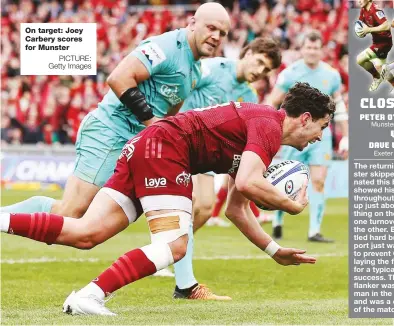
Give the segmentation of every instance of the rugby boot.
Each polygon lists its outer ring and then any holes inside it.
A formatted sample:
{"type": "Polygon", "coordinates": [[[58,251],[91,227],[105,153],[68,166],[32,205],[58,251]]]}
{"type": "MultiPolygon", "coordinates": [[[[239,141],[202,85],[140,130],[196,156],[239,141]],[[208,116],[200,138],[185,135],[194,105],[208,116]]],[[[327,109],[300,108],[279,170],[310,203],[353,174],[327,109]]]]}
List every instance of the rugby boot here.
{"type": "Polygon", "coordinates": [[[98,315],[115,316],[117,315],[105,307],[105,303],[113,297],[111,296],[106,300],[102,300],[93,294],[86,295],[81,295],[77,292],[73,291],[66,299],[63,305],[63,312],[68,314],[75,315],[98,315]]]}
{"type": "Polygon", "coordinates": [[[308,237],[308,241],[313,242],[329,243],[333,243],[334,241],[333,239],[329,239],[324,237],[322,234],[318,233],[311,237],[308,237]]]}
{"type": "Polygon", "coordinates": [[[173,296],[173,298],[178,299],[202,300],[206,300],[227,301],[232,300],[232,298],[228,296],[222,296],[214,294],[206,285],[202,284],[196,284],[196,285],[191,287],[191,288],[183,290],[184,289],[180,289],[176,286],[173,296]]]}

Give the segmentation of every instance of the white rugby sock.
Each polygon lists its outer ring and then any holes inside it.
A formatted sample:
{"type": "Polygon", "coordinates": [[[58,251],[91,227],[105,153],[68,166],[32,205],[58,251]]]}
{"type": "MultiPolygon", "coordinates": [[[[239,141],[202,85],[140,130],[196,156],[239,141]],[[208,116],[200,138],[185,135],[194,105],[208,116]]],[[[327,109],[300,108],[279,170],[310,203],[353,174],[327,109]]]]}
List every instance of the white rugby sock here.
{"type": "Polygon", "coordinates": [[[8,213],[1,213],[0,216],[0,231],[3,232],[8,233],[9,228],[10,224],[10,214],[8,213]]]}
{"type": "Polygon", "coordinates": [[[90,294],[92,294],[96,296],[100,299],[102,300],[105,298],[105,294],[101,288],[96,284],[92,282],[90,282],[90,283],[79,291],[78,292],[80,295],[87,296],[90,294]]]}

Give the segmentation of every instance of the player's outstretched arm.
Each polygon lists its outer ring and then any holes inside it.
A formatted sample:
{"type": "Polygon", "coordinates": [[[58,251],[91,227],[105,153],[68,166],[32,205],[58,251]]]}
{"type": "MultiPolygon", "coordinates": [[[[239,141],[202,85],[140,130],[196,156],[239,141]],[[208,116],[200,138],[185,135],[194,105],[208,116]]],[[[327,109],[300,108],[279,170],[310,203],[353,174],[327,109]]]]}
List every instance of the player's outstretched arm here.
{"type": "Polygon", "coordinates": [[[226,215],[234,224],[251,242],[271,256],[276,262],[282,265],[299,265],[303,263],[315,263],[316,259],[305,254],[305,250],[289,248],[282,248],[262,229],[250,209],[249,200],[237,190],[234,179],[230,177],[229,180],[229,189],[227,202],[226,215]]]}
{"type": "Polygon", "coordinates": [[[286,266],[290,265],[311,264],[315,264],[317,259],[313,257],[305,254],[306,251],[301,249],[289,248],[279,248],[278,250],[272,257],[276,262],[282,265],[286,266]]]}
{"type": "Polygon", "coordinates": [[[145,97],[138,88],[137,85],[150,77],[150,75],[147,69],[139,59],[132,55],[128,55],[120,62],[107,79],[108,84],[113,91],[120,100],[137,118],[140,121],[147,126],[158,120],[154,116],[152,110],[145,100],[145,97]]]}
{"type": "Polygon", "coordinates": [[[258,155],[251,151],[245,151],[242,155],[240,164],[235,181],[235,185],[238,191],[244,195],[245,197],[254,202],[259,206],[267,207],[271,209],[282,210],[287,212],[293,215],[298,214],[307,206],[308,202],[306,191],[306,184],[302,189],[296,201],[293,200],[279,191],[266,180],[263,176],[263,174],[266,170],[266,166],[258,155]]]}

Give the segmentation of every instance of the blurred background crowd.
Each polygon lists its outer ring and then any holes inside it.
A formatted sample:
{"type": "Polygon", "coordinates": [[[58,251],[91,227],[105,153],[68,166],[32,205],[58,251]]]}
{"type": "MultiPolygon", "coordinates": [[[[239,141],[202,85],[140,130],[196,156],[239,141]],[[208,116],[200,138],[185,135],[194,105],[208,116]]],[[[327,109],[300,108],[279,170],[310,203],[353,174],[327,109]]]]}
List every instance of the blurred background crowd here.
{"type": "MultiPolygon", "coordinates": [[[[57,0],[49,1],[29,0],[11,1],[2,1],[1,38],[1,72],[2,76],[1,97],[2,112],[1,127],[1,140],[3,144],[35,143],[64,144],[75,142],[79,124],[85,115],[96,106],[108,89],[105,80],[120,60],[135,48],[142,39],[178,28],[185,27],[189,18],[199,3],[181,0],[146,0],[142,1],[92,0],[57,0]],[[60,23],[93,22],[97,23],[97,76],[20,76],[19,46],[20,24],[29,22],[60,23]]],[[[346,0],[250,0],[227,1],[220,2],[229,9],[232,19],[232,29],[227,39],[222,46],[218,55],[236,59],[239,55],[241,48],[256,37],[268,35],[273,36],[280,42],[283,50],[283,63],[279,70],[272,76],[255,84],[262,102],[274,84],[278,72],[300,57],[299,48],[303,34],[313,28],[321,31],[324,39],[324,60],[340,71],[342,77],[344,97],[347,101],[348,79],[347,33],[348,27],[348,9],[351,4],[346,0]]],[[[381,2],[384,7],[388,2],[381,2]]]]}

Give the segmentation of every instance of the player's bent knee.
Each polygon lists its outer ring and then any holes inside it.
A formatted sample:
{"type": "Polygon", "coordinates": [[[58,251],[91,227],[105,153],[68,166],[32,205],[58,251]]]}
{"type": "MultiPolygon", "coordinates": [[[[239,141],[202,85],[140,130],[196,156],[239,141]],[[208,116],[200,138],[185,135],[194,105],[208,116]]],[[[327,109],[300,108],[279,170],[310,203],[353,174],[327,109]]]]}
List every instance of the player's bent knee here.
{"type": "Polygon", "coordinates": [[[88,239],[81,239],[73,246],[76,248],[82,250],[89,250],[94,248],[97,244],[92,241],[91,241],[88,239]]]}
{"type": "Polygon", "coordinates": [[[89,250],[104,242],[106,239],[98,232],[87,231],[87,232],[80,233],[77,238],[74,247],[84,250],[89,250]]]}
{"type": "Polygon", "coordinates": [[[318,192],[324,192],[325,183],[325,179],[323,178],[318,178],[320,179],[313,180],[312,183],[313,189],[318,192]]]}
{"type": "Polygon", "coordinates": [[[147,256],[155,265],[158,270],[168,266],[183,258],[187,249],[188,234],[192,221],[191,217],[192,207],[192,202],[188,197],[178,196],[159,195],[153,196],[140,197],[140,201],[144,211],[147,216],[147,220],[150,232],[152,244],[141,248],[147,256]],[[170,212],[155,214],[162,210],[171,210],[170,212]]]}
{"type": "Polygon", "coordinates": [[[188,234],[191,223],[191,215],[189,212],[181,211],[173,211],[168,213],[153,215],[147,217],[148,225],[150,230],[152,243],[150,246],[146,246],[144,250],[148,252],[146,254],[154,263],[158,269],[163,268],[183,258],[186,254],[188,238],[188,234]],[[159,256],[158,252],[162,252],[159,256]],[[156,248],[153,252],[153,247],[156,248]]]}
{"type": "Polygon", "coordinates": [[[78,249],[87,250],[91,249],[100,244],[104,242],[109,238],[107,230],[102,228],[100,224],[95,222],[96,223],[89,222],[89,220],[84,218],[78,219],[74,219],[66,218],[64,222],[63,228],[61,236],[61,243],[74,247],[78,249]]]}
{"type": "Polygon", "coordinates": [[[176,262],[182,259],[186,254],[187,249],[188,237],[189,236],[185,235],[170,243],[169,246],[171,250],[173,256],[174,262],[176,262]]]}
{"type": "Polygon", "coordinates": [[[186,255],[188,236],[184,235],[174,241],[168,243],[164,241],[159,241],[153,242],[149,245],[142,247],[141,249],[145,254],[150,261],[155,265],[157,271],[167,267],[172,264],[182,259],[186,255]]]}
{"type": "Polygon", "coordinates": [[[357,64],[361,66],[367,61],[367,59],[365,55],[363,54],[365,53],[362,53],[358,55],[356,61],[357,59],[357,64]]]}

